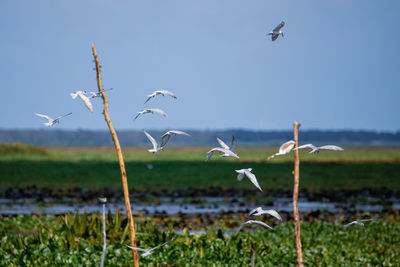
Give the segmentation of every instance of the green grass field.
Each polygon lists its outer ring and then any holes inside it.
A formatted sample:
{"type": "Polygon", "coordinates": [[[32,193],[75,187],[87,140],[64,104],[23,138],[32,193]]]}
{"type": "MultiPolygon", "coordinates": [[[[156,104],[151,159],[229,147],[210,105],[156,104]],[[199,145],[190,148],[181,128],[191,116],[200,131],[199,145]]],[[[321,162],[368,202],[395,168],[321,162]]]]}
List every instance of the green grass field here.
{"type": "MultiPolygon", "coordinates": [[[[148,153],[146,149],[134,148],[124,149],[129,187],[138,190],[196,188],[203,189],[216,186],[227,188],[253,189],[253,185],[248,181],[237,182],[235,169],[251,167],[258,178],[260,185],[265,189],[292,189],[293,181],[291,173],[293,166],[292,155],[281,156],[269,161],[264,160],[278,148],[240,148],[236,151],[242,159],[224,158],[214,156],[209,162],[205,162],[207,148],[187,148],[183,149],[173,148],[154,154],[148,153]],[[150,171],[146,164],[151,164],[154,168],[150,171]]],[[[49,148],[47,149],[25,149],[0,150],[0,187],[22,187],[34,185],[38,187],[63,188],[77,187],[104,188],[121,188],[119,168],[114,150],[108,148],[86,149],[64,148],[49,148]]],[[[342,152],[322,152],[318,154],[309,154],[305,151],[301,151],[301,187],[311,190],[336,189],[387,188],[400,191],[400,149],[380,148],[347,148],[342,152]]]]}
{"type": "MultiPolygon", "coordinates": [[[[68,214],[64,216],[34,216],[0,217],[0,266],[99,266],[102,247],[101,221],[100,215],[80,215],[68,214]]],[[[251,227],[245,229],[234,238],[224,231],[234,229],[244,221],[237,218],[230,221],[216,221],[206,227],[200,225],[199,229],[207,229],[207,235],[201,234],[190,235],[184,227],[182,235],[176,235],[174,241],[147,257],[140,257],[141,266],[241,266],[250,265],[251,248],[255,250],[255,258],[256,266],[295,266],[295,253],[292,222],[275,225],[273,230],[265,230],[258,228],[254,231],[249,231],[251,227]]],[[[364,227],[343,228],[341,222],[332,223],[320,222],[303,222],[301,226],[304,261],[306,266],[397,266],[400,261],[400,242],[398,218],[388,217],[384,220],[370,223],[364,227]]],[[[107,222],[107,250],[105,266],[132,266],[131,252],[123,245],[129,243],[126,218],[122,218],[118,215],[109,215],[107,222]]],[[[136,218],[138,246],[145,248],[153,247],[174,236],[174,228],[180,224],[180,218],[173,217],[161,219],[136,218]]]]}

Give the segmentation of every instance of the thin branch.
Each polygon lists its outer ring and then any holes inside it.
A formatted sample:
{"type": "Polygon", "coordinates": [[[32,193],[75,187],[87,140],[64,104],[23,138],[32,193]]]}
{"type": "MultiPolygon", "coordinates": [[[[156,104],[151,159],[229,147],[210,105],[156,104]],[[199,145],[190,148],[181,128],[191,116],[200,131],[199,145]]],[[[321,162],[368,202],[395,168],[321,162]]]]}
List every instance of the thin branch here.
{"type": "MultiPolygon", "coordinates": [[[[299,152],[298,150],[294,150],[294,180],[293,203],[293,209],[295,229],[295,241],[297,258],[297,262],[299,267],[303,267],[304,265],[302,255],[302,247],[300,235],[301,235],[300,230],[300,217],[298,209],[298,204],[299,182],[299,166],[300,162],[299,157],[299,152]]],[[[298,147],[298,133],[300,125],[295,121],[293,125],[294,127],[294,135],[295,147],[298,147]]]]}
{"type": "MultiPolygon", "coordinates": [[[[108,102],[107,97],[103,90],[101,82],[100,69],[100,65],[98,59],[97,54],[94,42],[92,45],[92,49],[96,67],[97,79],[98,89],[101,94],[103,100],[104,106],[103,113],[113,139],[120,167],[124,195],[126,211],[127,212],[130,234],[131,247],[137,247],[136,242],[136,237],[134,224],[129,197],[127,178],[124,160],[119,141],[115,130],[111,122],[108,112],[108,102]]],[[[139,263],[138,254],[136,250],[132,250],[133,259],[135,267],[139,267],[139,263]]]]}

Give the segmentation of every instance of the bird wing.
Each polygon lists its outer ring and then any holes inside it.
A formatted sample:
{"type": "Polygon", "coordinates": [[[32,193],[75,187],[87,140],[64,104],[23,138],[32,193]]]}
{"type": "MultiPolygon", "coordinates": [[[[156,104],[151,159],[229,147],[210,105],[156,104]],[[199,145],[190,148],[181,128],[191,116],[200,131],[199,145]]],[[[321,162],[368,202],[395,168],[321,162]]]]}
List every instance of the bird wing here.
{"type": "Polygon", "coordinates": [[[148,132],[144,131],[145,134],[152,144],[154,149],[156,149],[158,145],[156,141],[148,132]]]}
{"type": "Polygon", "coordinates": [[[209,151],[207,155],[206,161],[208,161],[212,156],[214,152],[213,148],[212,150],[209,151]]]}
{"type": "Polygon", "coordinates": [[[225,144],[222,140],[217,137],[218,138],[216,138],[221,147],[225,149],[229,150],[229,146],[225,144]]]}
{"type": "Polygon", "coordinates": [[[339,151],[343,151],[344,149],[338,146],[332,145],[325,145],[318,148],[321,149],[330,150],[339,151]]]}
{"type": "Polygon", "coordinates": [[[357,221],[352,221],[354,222],[351,222],[342,226],[345,228],[349,227],[355,224],[356,222],[357,221]]]}
{"type": "Polygon", "coordinates": [[[169,140],[171,136],[172,135],[168,132],[166,133],[162,136],[161,141],[160,147],[164,147],[167,143],[169,140]]]}
{"type": "MultiPolygon", "coordinates": [[[[258,213],[263,211],[261,207],[258,207],[252,210],[247,214],[250,216],[255,214],[253,213],[258,213]]],[[[257,214],[256,216],[258,216],[257,214]]]]}
{"type": "Polygon", "coordinates": [[[157,108],[148,109],[152,112],[154,112],[159,114],[165,117],[167,117],[167,114],[162,110],[158,108],[157,108]]]}
{"type": "Polygon", "coordinates": [[[75,91],[77,92],[70,93],[70,97],[71,95],[72,99],[76,99],[76,97],[77,97],[79,92],[82,92],[80,91],[75,91]]]}
{"type": "Polygon", "coordinates": [[[68,113],[64,115],[58,117],[54,120],[58,120],[64,117],[68,116],[72,114],[72,112],[68,113]]]}
{"type": "Polygon", "coordinates": [[[35,113],[35,115],[36,115],[43,118],[48,119],[46,120],[52,121],[53,119],[52,118],[48,116],[43,114],[35,113]]]}
{"type": "Polygon", "coordinates": [[[143,252],[147,252],[149,250],[145,249],[134,247],[127,245],[126,244],[127,247],[133,250],[135,250],[143,252]]]}
{"type": "Polygon", "coordinates": [[[279,32],[281,28],[285,25],[285,22],[283,21],[273,29],[273,32],[279,32]]]}
{"type": "Polygon", "coordinates": [[[290,152],[293,148],[295,144],[296,143],[292,140],[289,141],[281,145],[279,149],[279,153],[282,154],[286,154],[290,152]]]}
{"type": "Polygon", "coordinates": [[[166,90],[160,90],[158,91],[162,94],[166,94],[176,99],[178,98],[171,92],[166,90]]]}
{"type": "Polygon", "coordinates": [[[231,148],[230,146],[229,150],[231,150],[232,152],[236,149],[237,145],[237,142],[235,136],[232,136],[231,148]]]}
{"type": "Polygon", "coordinates": [[[169,243],[174,239],[172,238],[170,239],[164,243],[155,247],[150,249],[151,251],[161,247],[169,243]]]}
{"type": "Polygon", "coordinates": [[[272,216],[281,221],[282,221],[282,218],[278,212],[274,210],[270,209],[271,210],[262,210],[260,215],[263,214],[268,214],[272,216]]]}
{"type": "Polygon", "coordinates": [[[191,135],[187,133],[182,131],[176,130],[171,130],[166,133],[170,132],[169,133],[171,134],[178,135],[184,135],[189,136],[191,135]]]}
{"type": "Polygon", "coordinates": [[[298,146],[299,147],[292,149],[295,150],[307,148],[313,149],[313,150],[317,148],[313,145],[311,144],[304,144],[306,145],[298,146]]]}
{"type": "Polygon", "coordinates": [[[85,105],[90,111],[91,112],[93,113],[93,109],[92,104],[90,101],[90,98],[84,94],[82,93],[79,94],[80,99],[84,102],[85,105]]]}
{"type": "Polygon", "coordinates": [[[246,222],[244,223],[240,226],[239,226],[233,235],[234,236],[239,232],[245,227],[247,223],[246,222]]]}
{"type": "Polygon", "coordinates": [[[252,173],[247,169],[246,170],[245,168],[244,173],[255,186],[261,191],[263,191],[258,183],[258,182],[255,175],[252,173]]]}
{"type": "Polygon", "coordinates": [[[257,220],[250,220],[245,223],[252,224],[256,224],[264,227],[265,228],[270,229],[274,229],[265,223],[257,220]]]}

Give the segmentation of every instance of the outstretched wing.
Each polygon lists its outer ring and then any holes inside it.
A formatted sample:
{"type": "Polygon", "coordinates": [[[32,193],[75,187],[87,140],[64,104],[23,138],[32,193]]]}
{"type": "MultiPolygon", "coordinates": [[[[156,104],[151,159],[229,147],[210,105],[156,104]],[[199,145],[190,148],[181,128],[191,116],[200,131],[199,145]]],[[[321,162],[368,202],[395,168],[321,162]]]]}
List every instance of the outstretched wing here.
{"type": "Polygon", "coordinates": [[[328,150],[339,151],[343,151],[344,149],[338,146],[332,145],[325,145],[318,148],[328,150]]]}
{"type": "Polygon", "coordinates": [[[93,113],[93,109],[92,104],[90,101],[90,98],[82,93],[79,94],[80,99],[84,102],[85,105],[90,111],[91,112],[93,113]]]}
{"type": "Polygon", "coordinates": [[[351,226],[357,223],[355,222],[357,221],[352,221],[354,222],[351,222],[342,226],[345,228],[350,227],[351,226]]]}
{"type": "Polygon", "coordinates": [[[169,243],[174,239],[172,238],[170,239],[164,243],[155,247],[150,249],[152,251],[165,245],[169,243]]]}
{"type": "Polygon", "coordinates": [[[244,173],[255,186],[261,191],[263,191],[258,183],[258,182],[255,175],[252,173],[247,169],[246,170],[245,168],[244,173]]]}
{"type": "Polygon", "coordinates": [[[156,141],[148,132],[144,131],[145,134],[152,144],[154,149],[156,149],[158,145],[156,141]]]}
{"type": "Polygon", "coordinates": [[[285,22],[283,21],[272,30],[275,32],[279,32],[281,28],[285,25],[285,22]]]}
{"type": "Polygon", "coordinates": [[[306,145],[298,146],[299,147],[292,149],[295,150],[307,148],[309,148],[313,150],[317,148],[313,145],[311,144],[304,144],[306,145]]]}
{"type": "Polygon", "coordinates": [[[149,110],[156,113],[157,113],[165,117],[167,117],[167,114],[162,110],[158,108],[153,108],[149,110]]]}
{"type": "Polygon", "coordinates": [[[169,140],[171,136],[172,135],[168,132],[166,133],[162,136],[161,141],[160,147],[164,147],[167,143],[169,140]]]}
{"type": "Polygon", "coordinates": [[[191,135],[187,133],[182,131],[176,130],[172,130],[168,131],[170,134],[179,135],[184,135],[189,136],[191,135]]]}
{"type": "Polygon", "coordinates": [[[53,119],[52,118],[48,116],[43,114],[35,113],[35,115],[36,115],[43,118],[48,119],[46,120],[52,121],[53,119]]]}
{"type": "Polygon", "coordinates": [[[69,113],[68,113],[64,115],[60,116],[53,120],[58,120],[64,117],[68,116],[72,114],[72,112],[71,112],[69,113]]]}
{"type": "Polygon", "coordinates": [[[171,92],[166,90],[159,90],[158,92],[162,93],[160,94],[165,94],[170,96],[176,99],[178,98],[171,92]]]}
{"type": "Polygon", "coordinates": [[[258,215],[255,215],[255,213],[258,213],[263,211],[261,207],[258,207],[252,210],[248,213],[248,216],[253,216],[251,215],[258,216],[260,215],[256,214],[258,215]]]}
{"type": "Polygon", "coordinates": [[[218,138],[216,138],[221,147],[225,149],[229,150],[229,146],[225,144],[222,140],[217,137],[218,138]]]}
{"type": "Polygon", "coordinates": [[[143,252],[147,252],[148,250],[140,248],[134,247],[127,245],[126,244],[127,247],[133,250],[135,250],[143,252]]]}
{"type": "Polygon", "coordinates": [[[237,142],[235,136],[232,136],[231,148],[230,146],[229,150],[231,150],[232,152],[236,149],[237,145],[237,142]]]}
{"type": "Polygon", "coordinates": [[[265,223],[257,220],[250,220],[248,221],[247,222],[247,223],[252,224],[256,224],[261,226],[267,229],[272,229],[270,230],[274,229],[265,223]]]}
{"type": "Polygon", "coordinates": [[[286,154],[290,152],[293,148],[295,144],[296,143],[292,140],[289,141],[281,145],[279,149],[279,153],[282,154],[286,154]]]}
{"type": "Polygon", "coordinates": [[[274,210],[270,209],[271,210],[263,210],[260,215],[263,214],[268,214],[272,216],[281,221],[282,221],[282,218],[278,212],[274,210]]]}

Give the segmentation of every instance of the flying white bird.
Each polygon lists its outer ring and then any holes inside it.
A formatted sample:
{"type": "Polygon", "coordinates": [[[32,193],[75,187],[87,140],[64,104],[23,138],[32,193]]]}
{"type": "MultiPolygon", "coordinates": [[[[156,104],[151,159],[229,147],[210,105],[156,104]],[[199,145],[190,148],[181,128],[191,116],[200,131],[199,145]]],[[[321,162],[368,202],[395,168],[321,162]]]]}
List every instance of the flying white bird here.
{"type": "Polygon", "coordinates": [[[93,113],[93,109],[92,104],[90,101],[90,99],[86,94],[84,91],[76,91],[72,93],[70,93],[70,94],[73,99],[77,99],[75,98],[79,96],[79,97],[84,103],[87,108],[93,113]]]}
{"type": "Polygon", "coordinates": [[[167,114],[162,110],[158,108],[151,108],[147,109],[144,109],[138,112],[136,113],[138,113],[134,119],[135,121],[140,115],[148,113],[153,113],[151,114],[157,113],[165,117],[167,117],[167,114]]]}
{"type": "Polygon", "coordinates": [[[252,210],[248,213],[248,216],[260,216],[264,214],[268,214],[272,216],[281,221],[282,221],[282,218],[277,211],[271,209],[269,210],[264,210],[260,207],[259,207],[252,210]]]}
{"type": "Polygon", "coordinates": [[[343,226],[345,228],[349,227],[353,225],[365,226],[364,225],[363,221],[364,222],[377,221],[377,219],[364,219],[366,220],[361,220],[353,221],[343,226]]]}
{"type": "Polygon", "coordinates": [[[283,20],[279,25],[274,28],[273,31],[270,32],[266,35],[271,35],[272,41],[275,41],[279,36],[280,35],[284,36],[282,31],[281,30],[282,27],[285,26],[285,22],[283,20]]]}
{"type": "Polygon", "coordinates": [[[157,90],[155,91],[151,94],[147,95],[148,98],[147,99],[144,103],[145,105],[149,100],[157,95],[164,95],[162,96],[168,95],[176,99],[178,98],[171,92],[166,90],[157,90]]]}
{"type": "Polygon", "coordinates": [[[166,145],[169,140],[171,136],[178,135],[182,135],[191,136],[187,133],[182,131],[176,130],[171,130],[169,131],[168,131],[162,135],[160,147],[162,147],[162,148],[166,145]]]}
{"type": "Polygon", "coordinates": [[[224,153],[223,156],[228,157],[234,157],[239,159],[240,157],[236,154],[230,150],[225,149],[220,147],[216,147],[208,151],[208,154],[206,160],[207,161],[209,160],[215,151],[221,152],[224,153]]]}
{"type": "Polygon", "coordinates": [[[276,156],[280,155],[284,155],[288,153],[292,150],[295,145],[295,142],[292,140],[289,141],[281,145],[279,149],[278,153],[276,153],[268,157],[267,160],[269,160],[275,157],[276,156]]]}
{"type": "Polygon", "coordinates": [[[72,114],[72,112],[69,113],[62,116],[60,116],[54,119],[48,116],[43,114],[36,113],[34,114],[40,117],[44,118],[48,120],[48,122],[44,123],[42,123],[46,126],[50,127],[56,123],[59,123],[59,120],[64,117],[72,114]]]}
{"type": "Polygon", "coordinates": [[[250,220],[248,221],[247,221],[240,226],[233,235],[234,236],[240,231],[247,225],[250,224],[250,225],[252,224],[256,224],[262,226],[267,229],[272,229],[270,230],[274,229],[265,223],[260,221],[254,220],[250,220]]]}
{"type": "Polygon", "coordinates": [[[156,141],[148,132],[144,131],[145,134],[150,141],[152,143],[153,147],[152,149],[148,149],[148,153],[149,152],[155,153],[161,150],[163,150],[163,146],[162,148],[156,141]]]}
{"type": "Polygon", "coordinates": [[[133,250],[138,250],[136,251],[144,252],[144,253],[140,255],[144,257],[145,257],[150,255],[154,250],[163,246],[171,242],[174,239],[169,239],[169,240],[162,244],[158,246],[148,249],[144,249],[130,246],[126,245],[129,248],[133,250]]]}
{"type": "MultiPolygon", "coordinates": [[[[230,147],[227,145],[220,139],[218,137],[216,138],[221,147],[225,149],[232,151],[230,152],[234,152],[234,151],[237,145],[237,142],[235,136],[233,136],[232,139],[231,145],[230,147]]],[[[229,157],[229,155],[225,154],[223,154],[222,157],[229,157]]]]}
{"type": "Polygon", "coordinates": [[[256,177],[252,172],[251,174],[252,168],[250,168],[246,169],[234,170],[238,173],[237,180],[240,181],[245,177],[243,176],[247,176],[250,181],[261,191],[263,191],[259,185],[256,177]]]}
{"type": "Polygon", "coordinates": [[[312,153],[319,152],[321,150],[328,150],[339,151],[343,151],[344,149],[338,146],[332,145],[326,145],[319,147],[317,147],[311,144],[307,144],[303,145],[293,149],[294,150],[302,149],[307,148],[313,149],[308,153],[312,153]]]}

